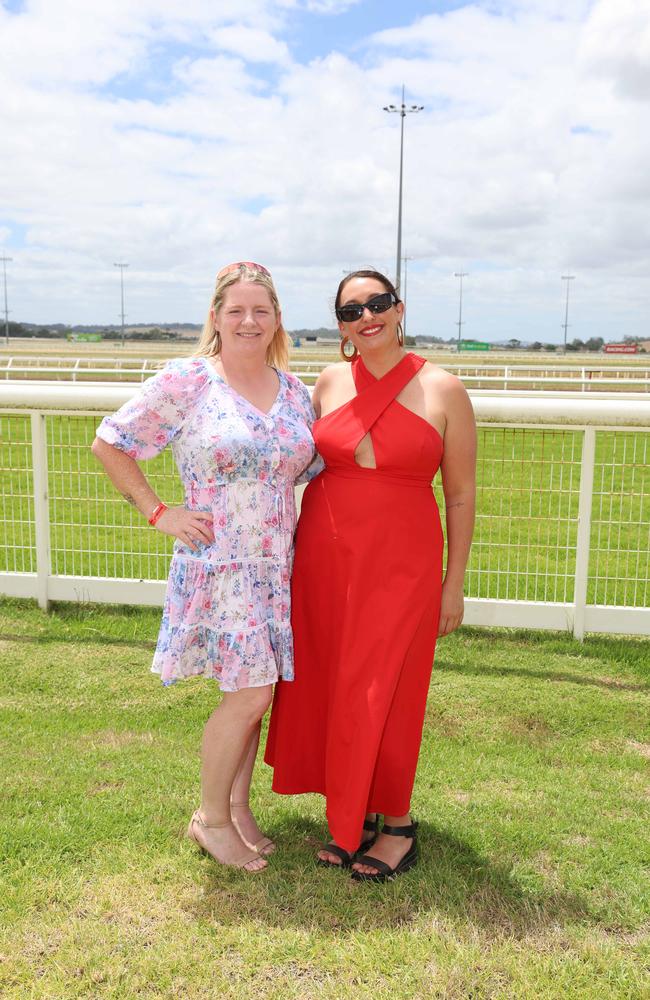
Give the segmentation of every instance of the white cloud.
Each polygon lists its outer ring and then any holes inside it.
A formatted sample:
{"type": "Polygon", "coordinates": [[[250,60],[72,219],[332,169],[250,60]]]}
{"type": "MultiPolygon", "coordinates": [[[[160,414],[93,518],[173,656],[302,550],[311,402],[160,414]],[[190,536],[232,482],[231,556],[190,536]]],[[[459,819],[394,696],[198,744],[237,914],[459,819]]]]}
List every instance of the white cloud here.
{"type": "MultiPolygon", "coordinates": [[[[541,1],[473,5],[366,37],[351,57],[335,52],[301,63],[299,44],[291,56],[286,20],[301,4],[288,0],[212,4],[206,0],[84,2],[38,0],[17,17],[0,9],[0,31],[9,54],[1,69],[0,121],[4,142],[0,171],[0,241],[11,257],[12,313],[33,320],[101,321],[115,317],[115,259],[128,259],[128,309],[131,320],[201,319],[213,274],[224,259],[262,259],[274,268],[290,327],[332,322],[328,304],[342,269],[374,262],[392,269],[395,242],[399,119],[380,110],[407,86],[407,100],[425,104],[425,111],[406,120],[404,250],[419,259],[409,269],[410,329],[426,332],[432,322],[453,324],[456,292],[453,270],[468,269],[468,319],[495,330],[504,315],[504,294],[518,310],[526,299],[546,323],[542,300],[557,306],[561,274],[568,265],[576,271],[576,303],[610,299],[616,310],[637,280],[637,325],[647,322],[647,296],[640,278],[649,267],[650,183],[647,167],[650,142],[646,122],[647,23],[637,13],[649,0],[567,2],[553,9],[541,1]],[[12,223],[27,227],[24,246],[11,246],[12,223]]],[[[319,9],[335,17],[337,3],[323,3],[319,9]]],[[[594,316],[609,322],[606,304],[594,316]]],[[[548,336],[560,336],[554,320],[548,336]]]]}
{"type": "Polygon", "coordinates": [[[241,25],[231,25],[215,30],[211,35],[211,39],[217,47],[235,54],[250,62],[286,63],[290,61],[289,51],[287,45],[273,37],[269,32],[241,25]]]}
{"type": "Polygon", "coordinates": [[[302,0],[304,2],[297,4],[306,10],[320,14],[335,15],[346,11],[362,2],[362,0],[302,0]]]}
{"type": "Polygon", "coordinates": [[[648,102],[650,98],[650,0],[600,0],[587,23],[580,51],[581,60],[585,69],[597,76],[605,76],[613,82],[617,93],[623,98],[633,98],[648,102]]]}

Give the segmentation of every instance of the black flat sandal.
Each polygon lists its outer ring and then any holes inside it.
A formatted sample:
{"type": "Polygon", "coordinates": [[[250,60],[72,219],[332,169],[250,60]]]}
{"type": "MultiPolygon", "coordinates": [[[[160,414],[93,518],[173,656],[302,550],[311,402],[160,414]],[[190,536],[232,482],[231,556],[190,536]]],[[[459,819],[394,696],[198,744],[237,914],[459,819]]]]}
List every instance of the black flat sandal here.
{"type": "Polygon", "coordinates": [[[356,870],[351,871],[351,878],[357,881],[383,882],[390,880],[407,871],[417,863],[418,856],[416,831],[418,826],[416,821],[407,826],[394,826],[384,825],[381,832],[390,835],[408,838],[412,838],[412,844],[407,852],[393,869],[383,861],[366,854],[354,856],[354,862],[367,865],[378,870],[376,874],[363,873],[356,870]]]}
{"type": "Polygon", "coordinates": [[[359,851],[373,846],[379,833],[379,826],[380,818],[378,813],[374,821],[369,820],[365,820],[363,826],[363,830],[372,832],[373,836],[367,840],[362,840],[357,850],[353,852],[349,852],[334,843],[328,843],[323,845],[322,850],[325,850],[341,859],[341,864],[334,863],[317,857],[316,861],[320,866],[337,869],[342,868],[349,868],[353,862],[357,860],[356,856],[359,851]]]}

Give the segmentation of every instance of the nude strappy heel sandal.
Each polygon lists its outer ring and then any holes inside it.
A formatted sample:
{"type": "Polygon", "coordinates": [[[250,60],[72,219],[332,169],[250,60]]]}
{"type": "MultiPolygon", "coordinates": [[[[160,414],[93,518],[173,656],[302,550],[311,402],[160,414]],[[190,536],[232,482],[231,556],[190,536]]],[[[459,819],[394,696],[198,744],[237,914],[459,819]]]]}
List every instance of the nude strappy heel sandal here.
{"type": "Polygon", "coordinates": [[[228,823],[210,826],[203,821],[198,809],[193,813],[186,832],[187,837],[196,843],[202,853],[208,855],[214,859],[217,863],[226,867],[232,867],[240,869],[252,874],[257,874],[262,871],[268,866],[265,860],[258,852],[252,852],[243,857],[232,862],[223,862],[205,847],[200,841],[197,836],[194,828],[195,824],[199,827],[207,830],[214,829],[223,829],[232,824],[228,823]],[[252,863],[261,860],[265,861],[263,868],[252,868],[246,867],[252,863]]]}
{"type": "MultiPolygon", "coordinates": [[[[276,845],[268,836],[262,836],[257,842],[253,843],[246,838],[240,828],[237,818],[233,816],[233,823],[243,841],[264,858],[268,858],[276,851],[276,845]]],[[[238,807],[247,807],[250,811],[250,806],[248,802],[231,802],[231,809],[238,807]]]]}

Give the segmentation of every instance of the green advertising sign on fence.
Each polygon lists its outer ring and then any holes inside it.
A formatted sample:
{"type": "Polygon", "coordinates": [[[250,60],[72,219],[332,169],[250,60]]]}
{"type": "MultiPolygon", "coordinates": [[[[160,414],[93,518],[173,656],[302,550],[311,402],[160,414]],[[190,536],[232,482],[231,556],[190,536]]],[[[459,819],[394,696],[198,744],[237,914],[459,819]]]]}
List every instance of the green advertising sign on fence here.
{"type": "Polygon", "coordinates": [[[479,351],[490,351],[490,344],[485,342],[465,341],[461,341],[460,346],[460,350],[479,351]]]}

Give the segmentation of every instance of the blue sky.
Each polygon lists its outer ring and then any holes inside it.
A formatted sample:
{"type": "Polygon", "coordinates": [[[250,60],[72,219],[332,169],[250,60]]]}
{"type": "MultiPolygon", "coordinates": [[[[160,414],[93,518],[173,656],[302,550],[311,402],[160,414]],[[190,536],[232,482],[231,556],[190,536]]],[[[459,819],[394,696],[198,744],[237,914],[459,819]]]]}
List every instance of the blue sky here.
{"type": "Polygon", "coordinates": [[[427,14],[444,12],[471,5],[461,2],[417,2],[410,0],[398,3],[381,0],[363,0],[342,13],[324,16],[311,11],[302,11],[292,14],[289,21],[286,38],[294,58],[302,62],[307,62],[315,58],[321,58],[333,51],[338,51],[354,58],[363,58],[366,49],[365,42],[369,35],[380,31],[397,27],[408,27],[427,14]]]}
{"type": "Polygon", "coordinates": [[[115,260],[128,260],[127,311],[131,322],[202,321],[215,271],[228,259],[262,259],[274,272],[288,327],[333,325],[331,300],[343,269],[370,264],[395,272],[399,118],[381,111],[406,85],[406,99],[425,108],[405,122],[403,254],[408,255],[408,332],[454,336],[458,302],[457,271],[466,271],[463,332],[479,339],[561,340],[563,273],[573,272],[571,333],[578,337],[648,335],[650,196],[648,108],[650,97],[650,0],[476,0],[474,4],[332,0],[165,0],[94,0],[0,2],[3,59],[0,65],[0,125],[6,146],[0,167],[0,253],[12,257],[8,272],[11,318],[35,322],[115,322],[119,308],[115,260]]]}
{"type": "MultiPolygon", "coordinates": [[[[305,8],[289,12],[282,35],[295,62],[305,65],[313,60],[325,58],[333,52],[338,52],[364,65],[372,56],[367,42],[368,36],[383,30],[410,26],[428,14],[443,13],[472,5],[458,0],[451,2],[418,2],[407,0],[399,5],[381,0],[363,0],[338,13],[323,13],[305,8]]],[[[143,65],[132,66],[125,72],[108,81],[104,89],[105,93],[128,99],[145,98],[156,101],[162,100],[174,90],[173,68],[180,60],[202,58],[211,54],[213,47],[207,39],[196,40],[192,44],[160,43],[152,47],[143,65]]],[[[260,62],[255,69],[255,76],[271,88],[277,83],[278,69],[260,62]]]]}

